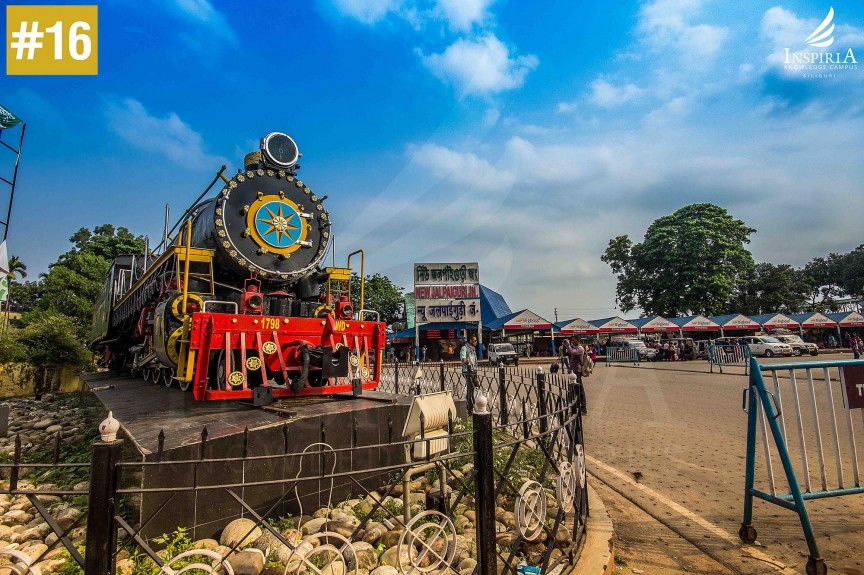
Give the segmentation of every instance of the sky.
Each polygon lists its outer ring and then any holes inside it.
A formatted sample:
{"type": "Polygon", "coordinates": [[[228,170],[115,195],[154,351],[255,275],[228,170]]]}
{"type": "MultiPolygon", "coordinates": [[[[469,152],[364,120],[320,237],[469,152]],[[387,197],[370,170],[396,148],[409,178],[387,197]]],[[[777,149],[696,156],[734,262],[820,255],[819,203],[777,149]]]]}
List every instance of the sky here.
{"type": "MultiPolygon", "coordinates": [[[[353,249],[365,249],[367,273],[380,272],[410,290],[413,262],[479,262],[482,283],[503,294],[513,310],[528,308],[549,319],[598,318],[621,314],[615,307],[615,277],[600,258],[610,239],[623,233],[640,242],[650,222],[693,202],[715,202],[756,230],[749,247],[757,261],[802,265],[814,257],[848,251],[863,243],[864,189],[864,61],[853,69],[792,70],[784,62],[788,54],[839,53],[840,60],[864,59],[864,10],[858,2],[741,2],[689,0],[589,3],[553,0],[305,0],[222,2],[207,0],[116,1],[99,3],[99,68],[96,76],[2,76],[0,104],[28,122],[9,234],[9,252],[24,260],[33,279],[70,246],[68,239],[77,229],[108,223],[161,239],[165,203],[176,217],[200,194],[223,163],[235,170],[268,132],[281,131],[293,136],[303,154],[299,175],[317,194],[329,196],[338,265],[353,249]],[[818,48],[804,43],[831,10],[833,44],[818,48]]],[[[0,173],[9,177],[12,165],[0,155],[0,173]]]]}

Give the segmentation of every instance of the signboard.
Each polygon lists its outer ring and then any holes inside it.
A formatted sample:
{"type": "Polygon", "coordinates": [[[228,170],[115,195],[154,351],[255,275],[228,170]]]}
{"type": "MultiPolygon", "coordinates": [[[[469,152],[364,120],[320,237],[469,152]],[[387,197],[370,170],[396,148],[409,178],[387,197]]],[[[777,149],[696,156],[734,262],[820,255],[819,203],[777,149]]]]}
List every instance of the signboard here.
{"type": "Polygon", "coordinates": [[[703,316],[697,316],[697,317],[688,322],[681,327],[683,331],[720,331],[720,326],[716,323],[703,316]]]}
{"type": "Polygon", "coordinates": [[[416,321],[419,323],[435,323],[458,322],[476,322],[480,321],[480,305],[479,298],[475,300],[416,300],[416,321]]]}
{"type": "Polygon", "coordinates": [[[777,314],[765,322],[762,326],[765,329],[790,328],[790,327],[795,328],[799,327],[799,323],[781,314],[777,314]]]}
{"type": "Polygon", "coordinates": [[[864,409],[864,365],[846,366],[841,368],[841,372],[845,387],[846,395],[848,402],[848,409],[864,409]]]}
{"type": "Polygon", "coordinates": [[[638,328],[632,324],[620,318],[616,317],[602,324],[597,326],[600,333],[638,333],[638,328]]]}
{"type": "Polygon", "coordinates": [[[645,333],[666,332],[671,332],[678,331],[679,327],[675,324],[659,316],[641,326],[641,331],[645,333]]]}
{"type": "Polygon", "coordinates": [[[529,310],[525,310],[515,317],[507,321],[502,327],[506,330],[535,329],[551,329],[551,323],[529,310]]]}
{"type": "Polygon", "coordinates": [[[742,315],[737,315],[737,316],[724,323],[723,328],[731,330],[758,330],[762,327],[758,323],[747,317],[742,315]]]}
{"type": "Polygon", "coordinates": [[[405,313],[407,329],[411,329],[415,327],[415,310],[416,312],[414,294],[406,293],[404,296],[405,313]]]}
{"type": "Polygon", "coordinates": [[[816,313],[802,322],[802,327],[807,328],[834,328],[837,326],[837,322],[819,313],[816,313]]]}
{"type": "Polygon", "coordinates": [[[415,264],[414,273],[414,286],[429,285],[435,285],[439,286],[446,285],[475,284],[479,285],[479,264],[475,262],[473,263],[419,263],[415,264]]]}
{"type": "Polygon", "coordinates": [[[560,329],[560,333],[567,335],[573,334],[577,335],[588,334],[596,334],[600,331],[596,326],[580,318],[577,318],[565,325],[560,329]]]}
{"type": "Polygon", "coordinates": [[[433,286],[415,286],[414,296],[419,300],[440,299],[453,299],[457,298],[462,299],[479,299],[480,295],[479,288],[479,284],[473,284],[469,285],[455,285],[433,286]]]}
{"type": "Polygon", "coordinates": [[[414,288],[415,318],[417,323],[481,322],[481,314],[479,279],[479,265],[475,263],[416,263],[414,267],[414,288]]]}

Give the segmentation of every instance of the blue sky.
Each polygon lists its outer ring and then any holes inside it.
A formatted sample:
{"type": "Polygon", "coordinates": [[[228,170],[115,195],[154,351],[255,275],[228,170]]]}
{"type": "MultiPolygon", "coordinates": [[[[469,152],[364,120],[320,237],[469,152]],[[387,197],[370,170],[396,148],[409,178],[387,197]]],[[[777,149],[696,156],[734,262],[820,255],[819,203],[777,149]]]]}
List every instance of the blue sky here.
{"type": "Polygon", "coordinates": [[[233,171],[266,132],[283,131],[293,135],[304,155],[300,175],[319,194],[328,194],[339,260],[355,248],[367,249],[367,270],[383,272],[408,288],[414,261],[480,261],[482,282],[504,294],[514,309],[527,307],[550,318],[556,306],[564,317],[598,318],[613,314],[615,279],[599,258],[610,238],[623,233],[638,241],[652,220],[693,202],[716,202],[757,230],[750,248],[757,260],[798,265],[831,251],[847,251],[862,243],[864,111],[864,69],[832,71],[833,78],[814,78],[783,68],[784,51],[852,51],[857,59],[864,58],[864,11],[854,2],[731,2],[688,0],[600,3],[469,0],[352,0],[212,2],[208,0],[115,1],[99,4],[99,76],[90,77],[3,76],[0,102],[29,123],[10,233],[10,253],[19,255],[36,275],[68,247],[67,238],[78,229],[108,222],[159,238],[165,202],[176,214],[198,195],[224,162],[233,171]],[[835,42],[828,48],[808,48],[804,41],[834,7],[835,42]]]}

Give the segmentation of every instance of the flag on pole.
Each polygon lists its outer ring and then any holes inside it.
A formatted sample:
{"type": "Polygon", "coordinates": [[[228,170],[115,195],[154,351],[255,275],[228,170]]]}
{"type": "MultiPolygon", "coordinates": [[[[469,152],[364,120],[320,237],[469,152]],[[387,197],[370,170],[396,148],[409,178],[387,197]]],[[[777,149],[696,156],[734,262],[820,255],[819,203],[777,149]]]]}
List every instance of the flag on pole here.
{"type": "Polygon", "coordinates": [[[8,279],[8,275],[4,275],[0,281],[0,302],[6,301],[8,299],[9,291],[8,279]]]}
{"type": "Polygon", "coordinates": [[[23,120],[13,114],[0,104],[0,129],[4,129],[13,127],[19,124],[23,123],[23,120]]]}
{"type": "Polygon", "coordinates": [[[9,273],[9,267],[7,250],[6,239],[0,245],[0,274],[5,275],[9,273]]]}

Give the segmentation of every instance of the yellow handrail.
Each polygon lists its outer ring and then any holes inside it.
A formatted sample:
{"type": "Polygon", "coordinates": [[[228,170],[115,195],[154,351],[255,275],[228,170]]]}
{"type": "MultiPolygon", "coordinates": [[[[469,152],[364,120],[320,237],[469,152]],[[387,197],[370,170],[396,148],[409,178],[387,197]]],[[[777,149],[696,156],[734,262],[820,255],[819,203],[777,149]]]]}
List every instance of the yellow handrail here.
{"type": "MultiPolygon", "coordinates": [[[[361,268],[360,279],[361,283],[360,288],[360,302],[358,312],[364,308],[364,299],[365,277],[365,252],[361,249],[350,253],[348,257],[347,267],[351,269],[351,258],[355,255],[360,254],[361,258],[361,268]]],[[[349,281],[349,298],[350,296],[350,279],[349,281]]]]}
{"type": "Polygon", "coordinates": [[[188,285],[189,281],[190,253],[191,236],[192,224],[192,219],[186,221],[186,239],[184,249],[185,254],[182,302],[182,312],[185,316],[187,312],[188,285]]]}

